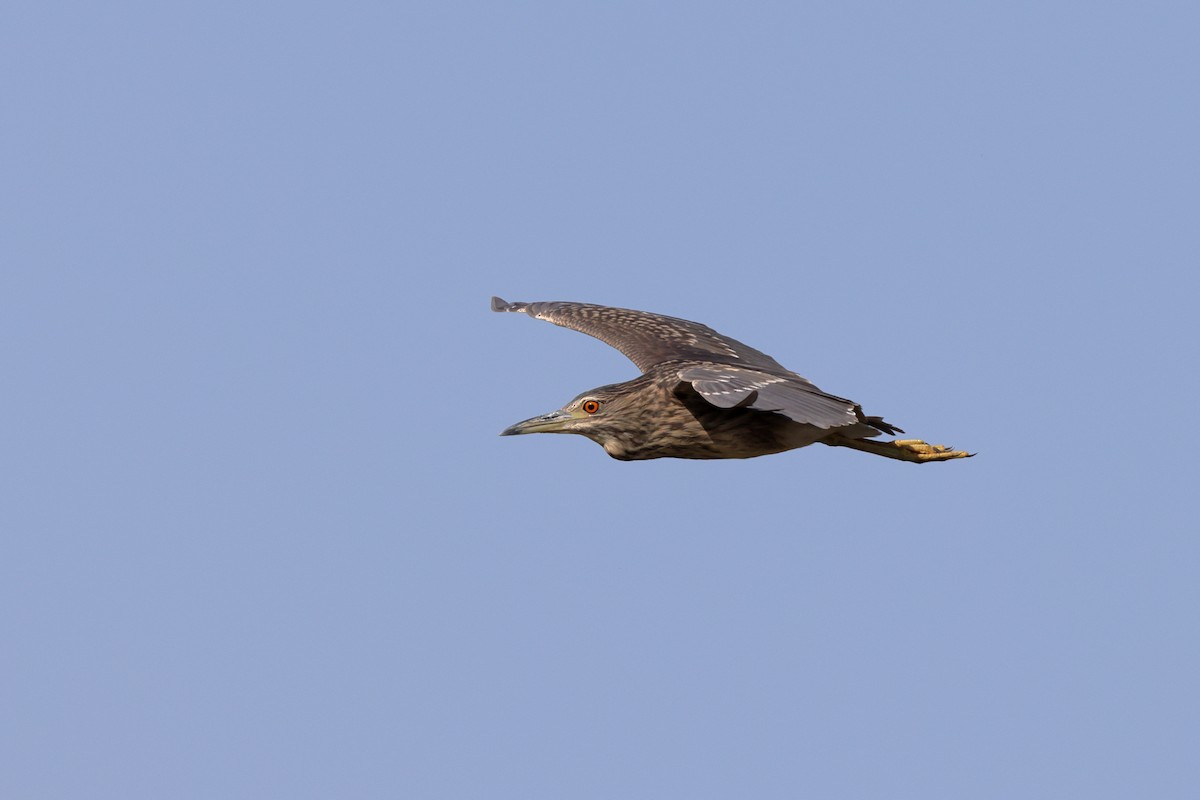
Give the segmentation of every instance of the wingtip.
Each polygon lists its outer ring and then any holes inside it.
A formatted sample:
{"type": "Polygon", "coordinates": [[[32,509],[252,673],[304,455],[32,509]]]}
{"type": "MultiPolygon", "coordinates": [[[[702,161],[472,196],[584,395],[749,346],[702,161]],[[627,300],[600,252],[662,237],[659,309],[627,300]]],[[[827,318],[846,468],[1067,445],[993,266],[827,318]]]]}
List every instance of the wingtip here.
{"type": "Polygon", "coordinates": [[[510,303],[494,295],[491,299],[491,309],[496,312],[527,312],[529,304],[520,302],[510,303]]]}

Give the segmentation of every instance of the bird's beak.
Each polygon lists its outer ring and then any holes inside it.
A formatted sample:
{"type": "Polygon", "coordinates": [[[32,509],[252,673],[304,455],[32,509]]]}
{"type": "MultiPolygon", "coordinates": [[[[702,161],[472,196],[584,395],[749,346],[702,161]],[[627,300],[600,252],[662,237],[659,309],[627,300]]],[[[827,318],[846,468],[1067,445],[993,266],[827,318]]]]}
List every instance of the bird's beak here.
{"type": "Polygon", "coordinates": [[[571,414],[561,409],[514,424],[502,431],[500,435],[504,436],[535,433],[545,433],[564,432],[564,426],[576,418],[571,414]]]}

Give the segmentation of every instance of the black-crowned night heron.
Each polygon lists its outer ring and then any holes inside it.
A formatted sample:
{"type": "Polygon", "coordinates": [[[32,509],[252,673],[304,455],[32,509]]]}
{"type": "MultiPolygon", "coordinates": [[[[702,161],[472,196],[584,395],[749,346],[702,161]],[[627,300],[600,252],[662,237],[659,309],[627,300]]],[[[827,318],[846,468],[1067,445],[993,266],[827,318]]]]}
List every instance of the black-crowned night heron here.
{"type": "Polygon", "coordinates": [[[519,312],[594,336],[628,356],[644,374],[632,380],[585,391],[560,409],[510,426],[501,435],[533,433],[579,433],[602,445],[610,456],[624,461],[667,457],[697,459],[747,458],[799,448],[817,442],[911,462],[922,463],[969,457],[969,453],[915,439],[879,441],[872,437],[904,433],[878,416],[865,416],[858,403],[826,393],[765,354],[696,322],[644,312],[575,302],[510,303],[493,296],[490,307],[496,312],[519,312]]]}

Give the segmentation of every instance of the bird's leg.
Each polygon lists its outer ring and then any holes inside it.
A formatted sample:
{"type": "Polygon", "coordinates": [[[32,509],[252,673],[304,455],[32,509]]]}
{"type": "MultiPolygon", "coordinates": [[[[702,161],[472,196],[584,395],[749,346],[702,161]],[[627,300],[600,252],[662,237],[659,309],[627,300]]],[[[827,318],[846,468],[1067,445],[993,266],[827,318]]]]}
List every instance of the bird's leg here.
{"type": "Polygon", "coordinates": [[[930,444],[918,439],[901,439],[890,441],[880,441],[869,439],[854,439],[838,435],[825,439],[824,443],[833,446],[842,446],[885,457],[917,463],[924,463],[970,457],[974,454],[952,448],[948,446],[930,444]]]}

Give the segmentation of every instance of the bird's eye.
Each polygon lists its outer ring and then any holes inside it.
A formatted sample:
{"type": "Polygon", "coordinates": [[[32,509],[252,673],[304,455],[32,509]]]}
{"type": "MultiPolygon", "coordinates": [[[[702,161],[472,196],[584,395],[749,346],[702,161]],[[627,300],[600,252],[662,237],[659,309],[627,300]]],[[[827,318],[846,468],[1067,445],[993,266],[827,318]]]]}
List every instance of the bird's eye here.
{"type": "Polygon", "coordinates": [[[586,413],[591,414],[597,413],[600,407],[600,403],[595,400],[587,400],[582,403],[582,408],[586,413]]]}

